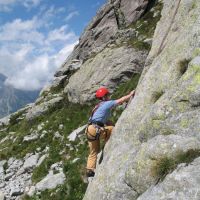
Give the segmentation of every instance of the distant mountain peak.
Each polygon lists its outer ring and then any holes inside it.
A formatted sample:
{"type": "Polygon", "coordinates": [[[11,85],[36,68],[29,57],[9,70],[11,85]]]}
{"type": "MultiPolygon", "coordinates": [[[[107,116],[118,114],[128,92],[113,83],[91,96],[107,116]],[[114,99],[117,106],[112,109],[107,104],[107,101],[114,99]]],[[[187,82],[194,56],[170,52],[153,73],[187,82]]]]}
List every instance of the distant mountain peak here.
{"type": "Polygon", "coordinates": [[[4,75],[5,74],[0,73],[0,81],[3,82],[8,78],[4,75]]]}

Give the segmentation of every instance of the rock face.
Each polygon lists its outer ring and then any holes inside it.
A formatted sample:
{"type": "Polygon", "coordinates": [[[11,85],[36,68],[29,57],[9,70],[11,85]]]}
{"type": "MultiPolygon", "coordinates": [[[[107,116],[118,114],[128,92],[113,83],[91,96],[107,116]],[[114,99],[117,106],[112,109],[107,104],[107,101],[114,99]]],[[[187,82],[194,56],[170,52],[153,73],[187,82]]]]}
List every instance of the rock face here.
{"type": "Polygon", "coordinates": [[[153,45],[146,62],[146,66],[136,92],[136,96],[117,122],[113,135],[105,148],[103,163],[97,168],[96,176],[89,186],[85,195],[84,200],[114,200],[153,199],[157,200],[164,199],[199,199],[199,193],[200,183],[199,179],[200,173],[199,168],[200,146],[199,124],[200,118],[199,110],[200,100],[200,9],[200,2],[196,0],[180,0],[176,1],[172,0],[164,0],[163,3],[162,17],[157,26],[153,41],[153,45]]]}
{"type": "Polygon", "coordinates": [[[66,75],[68,77],[65,81],[65,86],[64,93],[66,93],[70,102],[80,103],[82,104],[87,103],[94,98],[94,91],[100,86],[107,86],[111,91],[115,89],[117,85],[130,78],[135,73],[141,73],[148,51],[147,49],[137,49],[130,45],[129,44],[129,40],[135,38],[139,33],[134,29],[129,27],[129,25],[138,20],[145,11],[149,2],[145,0],[138,0],[134,1],[126,0],[111,0],[103,6],[92,20],[83,33],[80,38],[79,43],[75,48],[71,55],[62,66],[55,74],[57,82],[51,86],[59,85],[59,81],[63,81],[62,77],[66,75]],[[74,72],[71,73],[71,68],[78,72],[74,73],[74,72]]]}
{"type": "Polygon", "coordinates": [[[179,165],[175,171],[170,174],[166,176],[165,180],[154,187],[149,188],[146,192],[139,197],[138,200],[147,200],[145,199],[153,200],[157,199],[161,200],[168,199],[177,199],[178,196],[181,199],[187,200],[192,199],[196,200],[200,199],[199,188],[199,181],[200,175],[199,170],[200,162],[200,158],[198,158],[188,166],[184,164],[179,165]],[[176,190],[174,190],[174,186],[176,186],[176,190]]]}
{"type": "Polygon", "coordinates": [[[126,27],[138,19],[144,12],[148,3],[148,0],[138,0],[134,1],[126,0],[111,0],[106,4],[99,10],[97,14],[92,20],[83,33],[80,38],[79,45],[78,44],[71,56],[74,59],[86,60],[91,54],[95,54],[105,48],[107,44],[111,42],[114,38],[119,29],[126,27]]]}
{"type": "Polygon", "coordinates": [[[90,101],[94,98],[95,91],[101,86],[106,86],[112,91],[117,85],[131,78],[134,73],[140,73],[143,67],[145,58],[147,54],[142,51],[137,51],[132,48],[128,48],[123,46],[119,48],[114,47],[105,49],[94,58],[88,60],[82,65],[81,69],[70,78],[69,82],[64,91],[68,96],[69,101],[78,103],[82,103],[90,101]]]}

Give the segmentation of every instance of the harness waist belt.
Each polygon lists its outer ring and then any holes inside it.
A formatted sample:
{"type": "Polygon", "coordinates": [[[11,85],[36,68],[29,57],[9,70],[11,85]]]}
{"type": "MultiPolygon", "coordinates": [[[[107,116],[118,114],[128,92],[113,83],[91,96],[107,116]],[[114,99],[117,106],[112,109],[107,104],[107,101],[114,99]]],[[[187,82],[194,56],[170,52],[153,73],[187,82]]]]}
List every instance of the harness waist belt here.
{"type": "Polygon", "coordinates": [[[104,127],[104,123],[97,121],[91,121],[90,124],[95,124],[101,127],[104,127]]]}

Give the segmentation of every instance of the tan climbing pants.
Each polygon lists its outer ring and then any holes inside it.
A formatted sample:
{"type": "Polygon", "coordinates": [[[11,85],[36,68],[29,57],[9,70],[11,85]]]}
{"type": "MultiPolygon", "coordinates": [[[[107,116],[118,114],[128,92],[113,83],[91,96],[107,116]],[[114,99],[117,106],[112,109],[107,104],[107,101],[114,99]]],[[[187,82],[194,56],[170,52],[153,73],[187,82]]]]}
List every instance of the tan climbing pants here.
{"type": "MultiPolygon", "coordinates": [[[[100,138],[100,139],[99,139],[94,141],[88,141],[89,147],[89,154],[87,162],[87,167],[85,168],[93,170],[96,168],[97,156],[97,155],[100,151],[100,140],[101,139],[103,139],[105,143],[108,141],[111,135],[112,131],[114,127],[115,126],[105,126],[103,130],[103,127],[100,136],[100,138]]],[[[96,135],[96,130],[94,126],[95,125],[89,125],[87,131],[86,135],[87,134],[94,136],[96,135]]]]}

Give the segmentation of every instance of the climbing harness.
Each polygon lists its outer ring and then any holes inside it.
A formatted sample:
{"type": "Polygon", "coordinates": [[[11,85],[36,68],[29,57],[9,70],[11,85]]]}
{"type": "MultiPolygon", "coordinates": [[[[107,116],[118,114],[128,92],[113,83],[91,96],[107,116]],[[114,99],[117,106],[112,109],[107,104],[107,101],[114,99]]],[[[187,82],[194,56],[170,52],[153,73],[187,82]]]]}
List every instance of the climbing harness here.
{"type": "Polygon", "coordinates": [[[99,140],[101,133],[105,130],[104,127],[100,127],[99,125],[92,123],[94,124],[89,124],[86,129],[86,133],[88,141],[94,141],[99,140]],[[95,136],[91,135],[88,131],[88,127],[91,125],[93,125],[94,126],[96,131],[94,132],[96,132],[95,136]]]}
{"type": "Polygon", "coordinates": [[[89,121],[85,131],[88,141],[94,141],[99,140],[101,133],[105,131],[106,133],[106,128],[105,130],[104,125],[102,122],[97,122],[92,120],[92,117],[96,111],[100,106],[103,102],[101,102],[95,106],[91,113],[89,121]],[[91,135],[88,131],[88,127],[91,125],[93,125],[94,126],[96,130],[96,134],[95,136],[91,135]]]}

